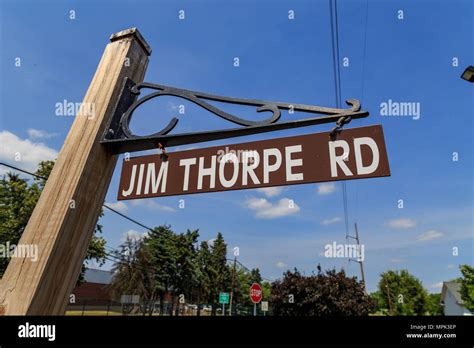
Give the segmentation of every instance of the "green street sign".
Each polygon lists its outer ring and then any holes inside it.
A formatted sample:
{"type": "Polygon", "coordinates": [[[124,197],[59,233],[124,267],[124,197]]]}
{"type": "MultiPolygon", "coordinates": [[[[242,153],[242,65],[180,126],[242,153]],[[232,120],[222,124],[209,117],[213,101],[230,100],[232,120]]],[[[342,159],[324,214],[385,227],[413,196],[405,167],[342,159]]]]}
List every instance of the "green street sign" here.
{"type": "Polygon", "coordinates": [[[222,304],[228,304],[229,302],[229,293],[221,292],[219,295],[219,303],[222,304]]]}

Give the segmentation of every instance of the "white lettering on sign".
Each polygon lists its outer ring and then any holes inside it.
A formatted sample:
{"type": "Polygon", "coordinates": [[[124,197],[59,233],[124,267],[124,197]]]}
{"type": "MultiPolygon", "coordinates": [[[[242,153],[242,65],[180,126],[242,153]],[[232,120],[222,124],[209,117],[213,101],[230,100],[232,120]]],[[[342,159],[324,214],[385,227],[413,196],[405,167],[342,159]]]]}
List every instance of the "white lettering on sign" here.
{"type": "Polygon", "coordinates": [[[142,186],[143,175],[145,164],[140,164],[139,174],[138,178],[137,189],[136,193],[137,195],[141,194],[141,190],[142,186]]]}
{"type": "Polygon", "coordinates": [[[337,141],[333,141],[329,142],[330,163],[331,167],[331,177],[338,177],[337,170],[337,164],[340,167],[346,176],[352,176],[353,174],[344,162],[344,159],[349,157],[349,146],[347,142],[343,140],[339,140],[337,141]],[[336,148],[340,146],[343,150],[343,154],[339,156],[336,156],[336,148]]]}
{"type": "MultiPolygon", "coordinates": [[[[239,171],[242,170],[242,185],[245,186],[250,182],[254,184],[261,184],[260,180],[255,172],[260,164],[260,154],[256,151],[244,151],[242,154],[242,164],[239,160],[238,156],[232,152],[227,153],[219,158],[218,173],[218,178],[221,185],[226,188],[231,188],[236,184],[239,177],[239,171]],[[232,166],[232,177],[226,178],[224,173],[226,164],[232,166]]],[[[283,160],[281,151],[277,147],[263,150],[263,183],[269,183],[270,179],[270,173],[277,172],[280,168],[283,160]]],[[[302,181],[304,178],[302,173],[294,173],[294,167],[299,167],[303,166],[303,159],[292,158],[293,154],[302,152],[302,146],[298,145],[285,147],[285,159],[286,181],[302,181]]],[[[214,188],[216,180],[216,156],[211,156],[211,166],[207,168],[204,167],[204,157],[199,157],[198,171],[197,176],[198,177],[197,190],[202,190],[204,185],[203,180],[205,176],[210,176],[210,182],[209,188],[214,188]]],[[[189,191],[189,178],[191,174],[191,166],[196,164],[196,158],[189,158],[187,159],[181,159],[179,165],[184,167],[183,191],[189,191]]]]}
{"type": "Polygon", "coordinates": [[[189,158],[187,159],[181,159],[180,162],[180,166],[185,166],[184,178],[183,185],[183,191],[188,191],[189,186],[190,166],[196,164],[196,158],[189,158]]]}
{"type": "Polygon", "coordinates": [[[356,160],[357,172],[361,175],[370,174],[374,172],[378,168],[379,162],[379,153],[378,146],[372,138],[366,137],[358,138],[354,139],[355,154],[356,160]],[[366,145],[370,147],[373,155],[373,159],[372,163],[368,166],[364,168],[362,161],[361,149],[361,145],[366,145]]]}
{"type": "MultiPolygon", "coordinates": [[[[147,168],[147,172],[145,182],[144,194],[149,194],[151,185],[151,193],[157,193],[161,183],[161,193],[166,192],[166,187],[168,168],[168,162],[164,162],[162,163],[158,172],[158,176],[155,175],[156,171],[156,163],[153,162],[148,164],[147,168]]],[[[133,165],[129,188],[126,190],[122,190],[122,195],[125,197],[129,196],[133,191],[135,187],[135,180],[137,168],[137,165],[133,165]]],[[[141,190],[142,186],[145,164],[140,164],[136,194],[141,194],[141,190]]]]}
{"type": "Polygon", "coordinates": [[[215,177],[216,159],[217,155],[216,157],[215,155],[211,157],[211,167],[207,168],[204,168],[204,157],[200,157],[199,160],[198,182],[198,186],[197,189],[200,190],[203,188],[203,180],[204,176],[209,176],[210,178],[210,184],[209,186],[211,189],[215,187],[215,177]]]}
{"type": "Polygon", "coordinates": [[[297,145],[293,146],[285,147],[286,165],[286,177],[287,181],[296,181],[303,180],[303,174],[301,173],[293,174],[292,171],[292,167],[297,166],[302,166],[303,164],[303,160],[301,159],[293,159],[291,158],[291,154],[295,152],[301,152],[302,150],[302,146],[300,145],[297,145]]]}
{"type": "Polygon", "coordinates": [[[264,175],[263,182],[265,183],[269,183],[269,173],[277,171],[280,168],[282,160],[281,152],[276,148],[273,148],[269,149],[265,149],[263,152],[264,161],[264,165],[263,169],[264,175]],[[275,159],[275,163],[271,165],[270,164],[270,156],[274,157],[275,159]]]}
{"type": "Polygon", "coordinates": [[[130,180],[130,185],[128,189],[122,191],[122,195],[125,197],[129,196],[133,191],[134,187],[135,178],[136,172],[136,165],[133,165],[132,168],[132,172],[130,180]]]}
{"type": "Polygon", "coordinates": [[[252,288],[251,290],[250,288],[250,294],[253,298],[253,296],[258,297],[260,297],[262,293],[262,291],[261,290],[252,288]]]}
{"type": "Polygon", "coordinates": [[[119,190],[119,199],[133,199],[194,193],[209,192],[306,183],[325,182],[334,180],[389,176],[390,172],[381,125],[362,128],[345,130],[337,139],[330,138],[328,132],[287,138],[268,140],[236,145],[231,148],[216,147],[197,150],[179,151],[171,154],[165,159],[159,155],[150,155],[124,160],[119,190]]]}
{"type": "Polygon", "coordinates": [[[220,182],[222,186],[228,188],[233,186],[236,182],[238,177],[239,171],[239,161],[237,157],[234,153],[228,153],[222,157],[219,166],[219,176],[220,182]],[[226,179],[224,174],[224,170],[225,166],[228,161],[232,162],[233,168],[233,173],[231,179],[229,180],[226,179]]]}
{"type": "MultiPolygon", "coordinates": [[[[354,148],[356,163],[357,175],[366,175],[374,172],[378,169],[380,155],[378,147],[375,141],[369,137],[363,137],[359,138],[354,138],[354,148]],[[367,166],[363,165],[361,149],[362,144],[370,147],[372,154],[372,163],[367,166]]],[[[329,144],[330,166],[331,170],[331,177],[338,177],[338,172],[337,167],[339,167],[346,176],[352,176],[353,174],[344,161],[348,158],[350,151],[349,143],[344,140],[339,140],[335,141],[330,141],[329,144]],[[336,148],[342,148],[343,152],[341,156],[336,156],[336,148]]]]}
{"type": "Polygon", "coordinates": [[[161,182],[161,191],[162,193],[166,191],[166,186],[168,167],[168,162],[163,162],[159,170],[157,178],[155,175],[155,163],[149,163],[148,166],[147,174],[146,178],[144,194],[148,194],[149,192],[150,184],[152,187],[152,193],[157,193],[161,182]]]}
{"type": "Polygon", "coordinates": [[[260,184],[260,182],[254,171],[260,163],[260,156],[257,151],[245,151],[243,155],[242,174],[242,185],[247,185],[248,181],[248,174],[251,177],[253,184],[260,184]]]}

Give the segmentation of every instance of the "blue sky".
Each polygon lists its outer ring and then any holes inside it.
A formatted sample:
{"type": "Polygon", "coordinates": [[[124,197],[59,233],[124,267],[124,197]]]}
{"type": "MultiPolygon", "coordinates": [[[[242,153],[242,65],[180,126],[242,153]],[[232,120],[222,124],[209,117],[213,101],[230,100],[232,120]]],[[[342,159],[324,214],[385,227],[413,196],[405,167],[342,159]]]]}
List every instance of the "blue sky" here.
{"type": "MultiPolygon", "coordinates": [[[[336,107],[328,1],[133,1],[1,1],[0,7],[1,50],[0,109],[1,160],[33,171],[38,160],[56,157],[74,118],[55,115],[55,104],[62,101],[81,102],[111,33],[137,26],[153,50],[145,81],[224,95],[336,107]],[[16,151],[22,152],[22,161],[14,161],[16,151]],[[179,10],[185,10],[185,20],[179,20],[179,10]],[[234,57],[239,57],[240,67],[234,67],[234,57]],[[290,10],[294,11],[294,20],[287,18],[290,10]],[[70,10],[75,11],[75,19],[70,19],[70,10]]],[[[439,283],[459,276],[458,264],[473,263],[473,86],[459,78],[464,68],[473,62],[473,6],[471,1],[392,1],[338,0],[341,87],[343,99],[358,98],[371,117],[353,121],[348,127],[383,124],[392,177],[347,182],[350,226],[357,221],[365,253],[365,272],[369,291],[375,290],[381,271],[405,268],[421,279],[428,291],[439,291],[439,283]],[[420,103],[420,118],[381,116],[381,103],[389,101],[420,103]],[[342,66],[343,58],[349,58],[349,67],[342,66]],[[398,199],[405,201],[403,209],[398,208],[398,199]],[[458,152],[459,160],[453,162],[453,152],[458,152]],[[453,247],[458,247],[459,255],[453,255],[453,247]]],[[[176,232],[199,227],[202,240],[209,240],[221,231],[230,247],[240,247],[240,261],[249,267],[259,267],[266,279],[276,279],[288,268],[296,267],[309,275],[319,262],[323,268],[344,267],[350,275],[358,275],[358,265],[343,259],[324,258],[325,244],[346,242],[341,183],[299,185],[273,190],[249,190],[152,199],[116,204],[120,166],[120,159],[105,201],[148,226],[170,224],[176,232]],[[285,210],[285,198],[294,200],[299,209],[285,210]],[[265,200],[260,210],[251,209],[256,199],[265,200]],[[185,209],[179,209],[179,199],[185,199],[185,209]]],[[[216,129],[233,126],[186,102],[169,97],[157,98],[135,114],[132,129],[139,134],[160,130],[173,115],[181,118],[175,132],[216,129]],[[185,105],[185,115],[176,114],[179,104],[185,105]]],[[[127,231],[145,232],[138,227],[107,211],[101,221],[109,247],[116,248],[127,231]]],[[[329,130],[332,124],[196,145],[200,147],[329,130]]],[[[225,106],[225,110],[246,118],[259,118],[252,108],[225,106]]],[[[307,115],[283,113],[284,120],[307,115]]]]}

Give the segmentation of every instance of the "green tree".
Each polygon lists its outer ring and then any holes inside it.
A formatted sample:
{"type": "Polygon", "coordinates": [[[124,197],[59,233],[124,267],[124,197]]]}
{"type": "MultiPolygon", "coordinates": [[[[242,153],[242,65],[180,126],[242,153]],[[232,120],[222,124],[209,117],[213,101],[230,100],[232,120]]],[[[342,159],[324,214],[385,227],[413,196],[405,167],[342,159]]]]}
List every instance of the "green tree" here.
{"type": "MultiPolygon", "coordinates": [[[[173,300],[168,314],[173,315],[173,309],[177,295],[184,295],[187,299],[197,284],[198,271],[197,256],[195,245],[199,236],[198,231],[188,231],[184,234],[176,235],[168,225],[157,227],[142,239],[137,239],[128,238],[117,253],[117,260],[113,267],[115,275],[111,286],[116,297],[123,294],[134,295],[140,295],[142,304],[150,304],[142,307],[149,310],[150,316],[156,300],[160,298],[160,314],[164,314],[164,299],[166,294],[171,294],[173,300]]],[[[176,305],[175,315],[179,314],[179,305],[176,305]]],[[[144,314],[148,311],[144,310],[144,314]]]]}
{"type": "Polygon", "coordinates": [[[388,314],[388,310],[386,306],[386,302],[384,300],[380,291],[376,291],[372,293],[371,292],[370,297],[374,304],[373,313],[380,315],[386,315],[388,314]]]}
{"type": "Polygon", "coordinates": [[[271,295],[271,283],[266,281],[262,281],[261,286],[262,284],[262,301],[267,301],[270,299],[271,295]]]}
{"type": "Polygon", "coordinates": [[[237,269],[236,284],[234,291],[234,295],[233,297],[236,305],[235,308],[239,307],[250,313],[253,311],[253,303],[251,300],[249,292],[250,288],[253,283],[257,283],[262,285],[263,294],[262,295],[263,300],[268,300],[270,296],[270,292],[271,284],[263,281],[259,269],[257,268],[252,269],[249,271],[241,267],[237,269]]]}
{"type": "Polygon", "coordinates": [[[227,246],[221,233],[219,231],[211,247],[210,265],[210,297],[212,308],[212,315],[216,315],[216,306],[218,302],[218,293],[227,291],[231,286],[230,271],[227,262],[227,246]]]}
{"type": "MultiPolygon", "coordinates": [[[[35,177],[32,184],[28,186],[28,180],[20,178],[17,174],[8,173],[0,179],[0,244],[4,245],[11,244],[9,245],[17,244],[26,226],[43,189],[47,179],[54,165],[54,161],[41,161],[35,174],[44,178],[35,177]]],[[[100,264],[105,263],[105,239],[96,235],[102,231],[102,226],[98,223],[88,249],[85,261],[94,260],[100,264]]],[[[1,257],[0,260],[0,278],[6,269],[9,259],[1,257]]],[[[78,279],[78,283],[82,282],[85,269],[84,264],[78,279]]]]}
{"type": "Polygon", "coordinates": [[[262,283],[262,279],[259,268],[253,268],[255,269],[251,269],[250,274],[250,279],[251,283],[256,283],[260,284],[262,283]]]}
{"type": "Polygon", "coordinates": [[[431,315],[436,316],[443,315],[443,308],[440,303],[441,298],[441,294],[439,293],[432,293],[428,295],[428,301],[427,310],[430,316],[431,315]]]}
{"type": "MultiPolygon", "coordinates": [[[[0,179],[0,242],[6,249],[10,249],[9,245],[13,244],[17,244],[25,228],[38,199],[40,194],[40,190],[37,183],[29,186],[27,180],[21,178],[16,174],[8,173],[0,179]]],[[[3,276],[10,260],[6,257],[0,257],[0,276],[3,276]]]]}
{"type": "Polygon", "coordinates": [[[460,270],[462,274],[461,283],[461,297],[466,307],[469,311],[474,312],[474,267],[466,264],[467,265],[460,265],[460,270]]]}
{"type": "Polygon", "coordinates": [[[178,255],[178,251],[176,247],[176,236],[171,229],[171,226],[163,225],[164,226],[155,227],[148,235],[145,241],[150,257],[153,276],[153,293],[158,295],[160,300],[160,314],[164,314],[164,297],[166,293],[171,292],[176,278],[178,265],[176,261],[178,255]]]}
{"type": "Polygon", "coordinates": [[[199,248],[197,255],[198,276],[196,297],[198,305],[198,310],[197,314],[200,315],[201,309],[201,303],[212,303],[211,295],[212,297],[212,284],[211,282],[214,278],[213,271],[211,265],[211,251],[207,241],[202,241],[199,248]]]}
{"type": "MultiPolygon", "coordinates": [[[[175,295],[184,295],[186,299],[190,299],[194,293],[193,289],[199,284],[198,278],[200,274],[200,270],[197,261],[198,257],[197,248],[197,240],[199,236],[198,230],[192,231],[188,229],[186,233],[176,236],[176,275],[172,282],[173,286],[173,291],[175,295]]],[[[177,316],[179,313],[180,303],[178,302],[175,313],[177,316]]]]}
{"type": "Polygon", "coordinates": [[[380,293],[383,307],[388,309],[389,314],[394,315],[425,315],[428,309],[428,295],[421,282],[406,270],[396,271],[390,270],[381,274],[378,289],[380,293]]]}
{"type": "Polygon", "coordinates": [[[366,294],[362,285],[355,277],[347,277],[344,271],[337,272],[333,270],[322,272],[320,266],[318,266],[318,273],[310,276],[303,275],[297,270],[284,272],[283,278],[272,283],[270,303],[274,315],[287,316],[321,316],[325,315],[340,316],[358,315],[360,316],[367,315],[372,310],[373,304],[369,296],[366,294]]]}

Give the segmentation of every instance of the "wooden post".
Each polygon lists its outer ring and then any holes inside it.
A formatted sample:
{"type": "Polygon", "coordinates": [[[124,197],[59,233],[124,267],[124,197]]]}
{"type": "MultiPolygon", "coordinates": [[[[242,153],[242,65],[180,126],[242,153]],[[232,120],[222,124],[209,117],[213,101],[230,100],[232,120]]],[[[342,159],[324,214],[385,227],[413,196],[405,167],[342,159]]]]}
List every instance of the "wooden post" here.
{"type": "Polygon", "coordinates": [[[99,142],[112,116],[125,76],[138,83],[143,81],[151,49],[135,27],[112,35],[83,101],[95,111],[92,117],[81,108],[75,119],[48,180],[19,243],[23,245],[36,245],[38,249],[38,257],[35,263],[29,258],[12,258],[0,284],[0,315],[64,315],[71,291],[75,285],[98,219],[117,160],[117,155],[113,155],[99,142]]]}

